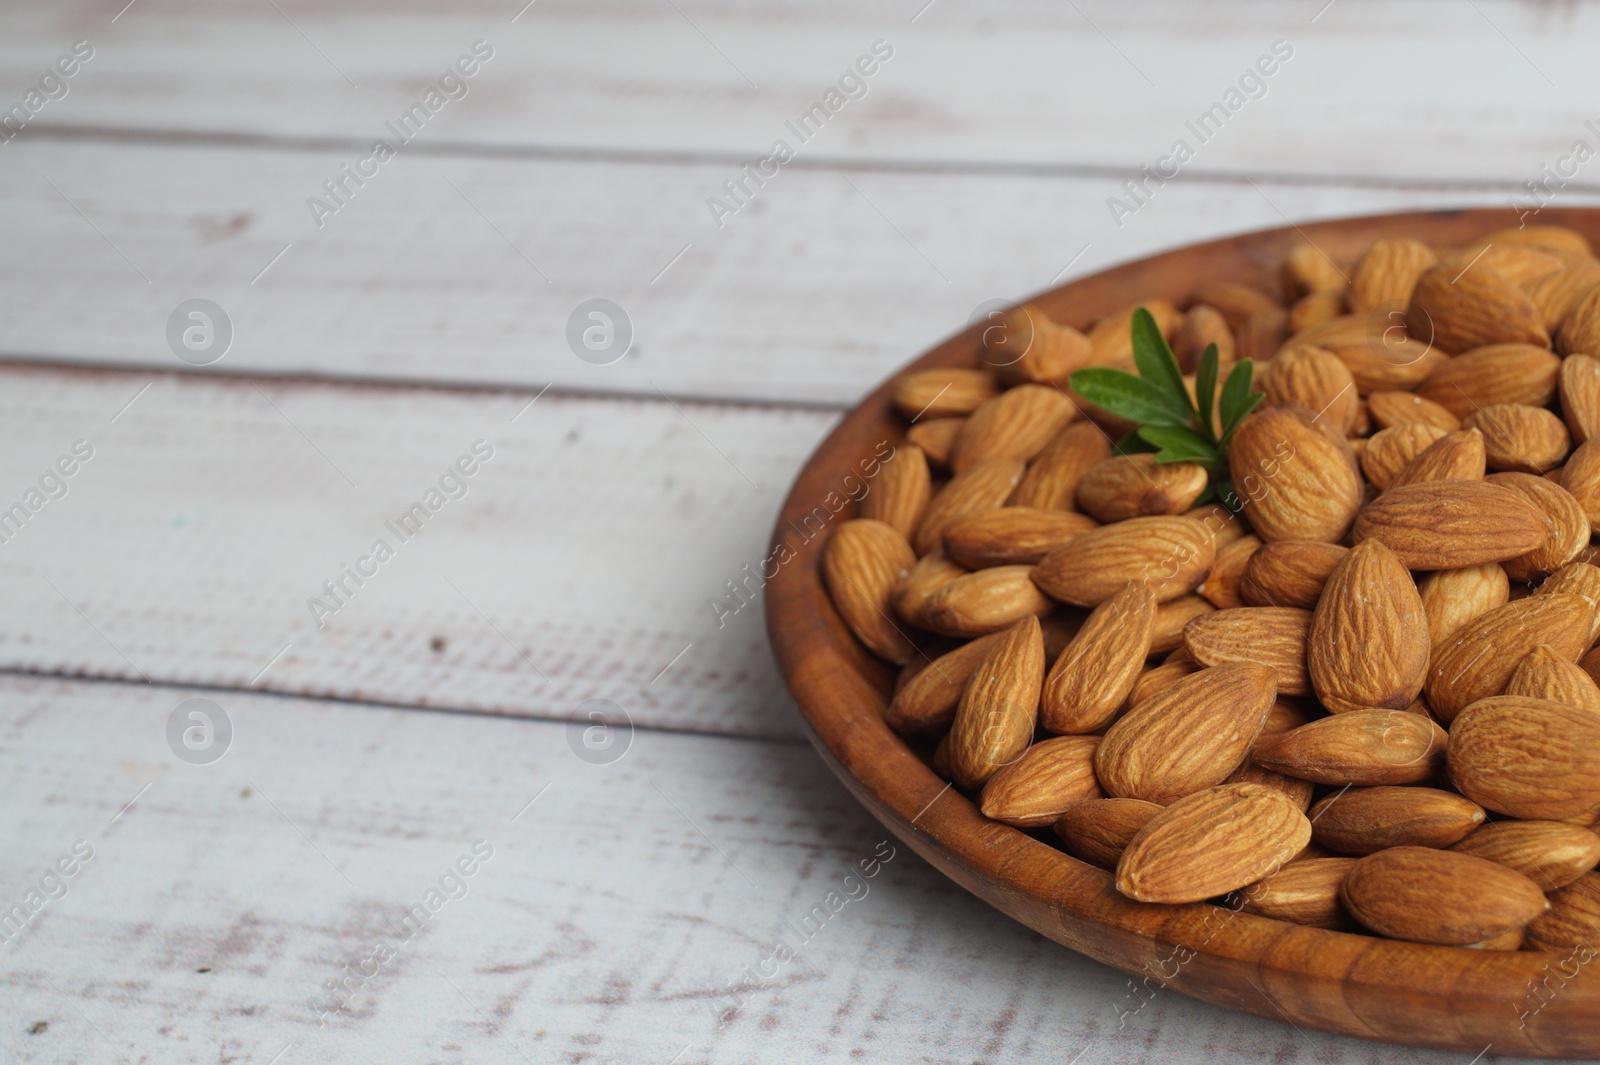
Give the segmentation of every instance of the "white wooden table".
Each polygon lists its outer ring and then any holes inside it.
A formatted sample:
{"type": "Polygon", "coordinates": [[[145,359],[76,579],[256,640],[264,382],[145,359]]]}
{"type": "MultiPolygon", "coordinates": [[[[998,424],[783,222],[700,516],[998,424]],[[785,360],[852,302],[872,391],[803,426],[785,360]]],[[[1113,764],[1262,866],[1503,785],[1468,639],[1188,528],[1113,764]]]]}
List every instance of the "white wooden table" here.
{"type": "MultiPolygon", "coordinates": [[[[64,0],[0,14],[0,105],[23,104],[0,166],[0,831],[0,919],[20,905],[0,937],[0,1062],[324,1062],[1167,1061],[1394,1062],[1458,1060],[1306,1032],[1165,995],[1120,1026],[1125,979],[1000,917],[902,849],[768,981],[748,976],[885,838],[803,743],[753,604],[718,624],[711,604],[762,550],[785,485],[841,409],[988,299],[1013,298],[1171,245],[1295,220],[1426,206],[1505,203],[1600,120],[1593,8],[1496,2],[1151,4],[829,0],[797,6],[699,1],[375,3],[64,0]],[[1118,226],[1107,203],[1138,164],[1153,163],[1279,39],[1293,52],[1170,182],[1118,226]],[[596,296],[621,305],[635,333],[626,357],[602,366],[576,357],[565,336],[574,307],[596,296]],[[221,361],[190,366],[167,343],[168,318],[196,297],[221,306],[234,333],[221,361]],[[893,52],[804,144],[788,130],[878,40],[893,52]],[[796,154],[719,225],[706,201],[782,137],[796,154]],[[491,452],[409,539],[388,531],[477,442],[491,452]],[[189,699],[209,700],[232,730],[169,744],[168,720],[189,699]],[[629,715],[598,754],[584,746],[586,702],[601,699],[629,715]],[[361,162],[417,102],[420,130],[381,165],[361,162]],[[479,40],[490,54],[427,110],[425,94],[479,40]],[[2,513],[42,481],[37,507],[11,536],[2,513]],[[344,164],[369,173],[332,202],[322,188],[344,164]],[[60,480],[48,472],[80,440],[93,456],[60,480]]],[[[1556,194],[1560,203],[1596,202],[1600,163],[1589,163],[1556,194]]]]}

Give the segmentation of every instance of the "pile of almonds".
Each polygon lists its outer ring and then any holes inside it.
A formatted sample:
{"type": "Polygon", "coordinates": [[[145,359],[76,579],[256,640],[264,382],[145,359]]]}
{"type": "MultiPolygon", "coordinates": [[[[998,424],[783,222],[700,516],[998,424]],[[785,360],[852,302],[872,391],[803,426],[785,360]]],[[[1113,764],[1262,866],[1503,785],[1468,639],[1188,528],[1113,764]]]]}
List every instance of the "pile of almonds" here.
{"type": "Polygon", "coordinates": [[[1185,310],[1157,297],[1142,301],[1168,339],[1191,386],[1201,351],[1216,343],[1223,366],[1251,357],[1266,401],[1234,432],[1225,457],[1237,497],[1198,505],[1211,477],[1203,466],[1114,451],[1113,442],[1135,427],[1074,394],[1067,378],[1083,367],[1133,368],[1129,307],[1081,332],[1024,305],[987,330],[979,366],[908,373],[896,382],[895,403],[911,426],[851,520],[839,524],[824,549],[823,572],[840,616],[871,652],[903,667],[884,719],[991,819],[1027,830],[1050,830],[1072,856],[1113,871],[1116,891],[1147,904],[1217,900],[1269,918],[1427,943],[1564,952],[1600,942],[1600,567],[1600,262],[1578,232],[1532,226],[1492,234],[1469,248],[1433,248],[1405,236],[1378,240],[1353,262],[1336,262],[1308,244],[1287,255],[1278,293],[1234,282],[1200,289],[1185,310]]]}

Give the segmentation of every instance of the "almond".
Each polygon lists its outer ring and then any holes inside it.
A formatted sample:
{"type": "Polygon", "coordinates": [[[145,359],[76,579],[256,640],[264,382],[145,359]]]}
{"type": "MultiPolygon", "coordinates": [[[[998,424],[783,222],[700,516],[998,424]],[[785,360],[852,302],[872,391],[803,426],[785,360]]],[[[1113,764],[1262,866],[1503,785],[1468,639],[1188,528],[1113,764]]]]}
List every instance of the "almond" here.
{"type": "Polygon", "coordinates": [[[921,624],[935,632],[958,637],[978,636],[1011,627],[1021,619],[1043,615],[1054,605],[1034,584],[1029,576],[1031,567],[1024,565],[988,567],[954,579],[937,590],[927,601],[920,613],[921,624]]]}
{"type": "Polygon", "coordinates": [[[1483,239],[1484,243],[1535,247],[1552,252],[1565,259],[1584,258],[1592,254],[1590,245],[1586,237],[1571,228],[1555,225],[1523,225],[1509,227],[1487,234],[1483,239]]]}
{"type": "Polygon", "coordinates": [[[1577,303],[1600,283],[1600,264],[1590,260],[1579,260],[1567,264],[1563,269],[1543,276],[1524,288],[1540,314],[1542,322],[1551,334],[1558,337],[1560,329],[1577,303]]]}
{"type": "Polygon", "coordinates": [[[1252,414],[1236,429],[1227,453],[1233,482],[1245,506],[1245,513],[1257,534],[1265,541],[1294,540],[1320,540],[1334,543],[1342,539],[1361,503],[1361,480],[1350,454],[1326,434],[1306,423],[1294,408],[1276,407],[1252,414]]]}
{"type": "Polygon", "coordinates": [[[1387,489],[1429,481],[1460,480],[1481,480],[1485,475],[1487,464],[1485,437],[1475,425],[1466,429],[1446,433],[1427,447],[1396,474],[1387,489]]]}
{"type": "Polygon", "coordinates": [[[1241,908],[1244,912],[1307,926],[1334,929],[1347,928],[1351,922],[1341,903],[1340,889],[1345,878],[1358,861],[1354,858],[1332,857],[1293,860],[1270,876],[1244,888],[1240,893],[1243,900],[1241,908]]]}
{"type": "Polygon", "coordinates": [[[1078,482],[1087,471],[1111,455],[1111,446],[1104,432],[1092,422],[1077,421],[1064,428],[1030,464],[1010,500],[1013,505],[1030,506],[1045,510],[1074,510],[1078,482]]]}
{"type": "Polygon", "coordinates": [[[1028,460],[1040,453],[1069,421],[1077,417],[1077,408],[1062,391],[1049,385],[1025,384],[1008,390],[989,400],[971,414],[956,440],[951,456],[951,467],[958,475],[987,460],[1006,458],[1028,460]]]}
{"type": "Polygon", "coordinates": [[[1600,355],[1600,288],[1591,288],[1588,293],[1575,302],[1559,329],[1556,340],[1556,350],[1564,355],[1579,354],[1600,355]]]}
{"type": "Polygon", "coordinates": [[[1199,671],[1202,667],[1191,661],[1178,661],[1164,664],[1142,672],[1135,682],[1133,688],[1128,697],[1128,707],[1135,706],[1156,694],[1170,687],[1178,681],[1199,671]]]}
{"type": "Polygon", "coordinates": [[[1155,600],[1144,584],[1132,581],[1120,592],[1095,608],[1072,643],[1056,659],[1045,682],[1039,721],[1041,728],[1054,733],[1089,733],[1109,725],[1128,697],[1148,655],[1156,608],[1155,600]]]}
{"type": "Polygon", "coordinates": [[[966,421],[966,417],[944,417],[922,420],[910,427],[905,435],[907,443],[921,448],[930,464],[942,468],[948,468],[949,456],[955,441],[966,421]]]}
{"type": "Polygon", "coordinates": [[[1550,523],[1551,532],[1542,545],[1531,552],[1503,562],[1504,571],[1512,580],[1529,581],[1541,579],[1570,563],[1589,542],[1591,529],[1587,516],[1578,501],[1562,487],[1546,478],[1524,473],[1513,472],[1492,474],[1487,480],[1517,492],[1541,510],[1550,523]]]}
{"type": "Polygon", "coordinates": [[[1371,540],[1358,544],[1333,570],[1313,615],[1306,650],[1307,671],[1320,702],[1334,713],[1370,708],[1400,709],[1411,703],[1423,689],[1429,662],[1429,635],[1422,600],[1408,570],[1388,547],[1371,540]]]}
{"type": "Polygon", "coordinates": [[[1289,695],[1304,695],[1312,692],[1306,668],[1306,641],[1312,617],[1311,611],[1294,608],[1247,607],[1218,611],[1193,619],[1184,630],[1185,645],[1196,661],[1209,667],[1227,663],[1254,663],[1268,668],[1273,674],[1277,691],[1289,695]]]}
{"type": "Polygon", "coordinates": [[[1215,608],[1208,601],[1197,595],[1189,594],[1158,605],[1151,640],[1150,654],[1165,654],[1183,647],[1183,631],[1189,621],[1198,616],[1212,612],[1215,608]]]}
{"type": "Polygon", "coordinates": [[[1504,570],[1497,562],[1478,566],[1430,572],[1421,578],[1418,586],[1427,619],[1431,647],[1436,649],[1468,623],[1490,611],[1506,604],[1509,597],[1509,582],[1504,570]]]}
{"type": "Polygon", "coordinates": [[[1355,521],[1352,534],[1355,543],[1376,539],[1394,552],[1409,570],[1455,569],[1514,558],[1540,547],[1551,533],[1550,524],[1542,512],[1516,491],[1482,481],[1430,481],[1392,488],[1365,507],[1355,521]]]}
{"type": "Polygon", "coordinates": [[[1438,403],[1410,392],[1398,391],[1374,392],[1366,397],[1371,420],[1381,429],[1418,422],[1446,431],[1453,431],[1461,427],[1460,419],[1438,403]]]}
{"type": "Polygon", "coordinates": [[[980,799],[980,810],[989,819],[1019,827],[1030,828],[1054,824],[1067,811],[1080,803],[1103,797],[1094,773],[1093,756],[1100,738],[1092,736],[1062,736],[1033,744],[1014,762],[998,770],[984,785],[980,799]]]}
{"type": "Polygon", "coordinates": [[[1235,608],[1245,605],[1240,596],[1240,586],[1250,559],[1261,546],[1261,541],[1253,535],[1247,535],[1230,543],[1218,551],[1216,559],[1209,574],[1197,590],[1198,594],[1219,608],[1235,608]]]}
{"type": "Polygon", "coordinates": [[[957,578],[966,575],[968,571],[950,561],[938,550],[923,557],[897,582],[892,591],[891,600],[895,615],[914,625],[925,628],[924,613],[929,601],[935,593],[957,578]]]}
{"type": "Polygon", "coordinates": [[[1110,366],[1132,360],[1131,322],[1134,311],[1142,306],[1150,313],[1164,336],[1171,340],[1182,320],[1182,315],[1169,301],[1162,299],[1150,299],[1124,308],[1102,319],[1091,328],[1088,334],[1093,350],[1093,366],[1110,366]]]}
{"type": "Polygon", "coordinates": [[[932,495],[931,479],[926,456],[920,448],[912,444],[901,444],[889,461],[883,463],[867,494],[861,500],[860,517],[882,521],[890,525],[909,541],[914,534],[932,495]]]}
{"type": "Polygon", "coordinates": [[[1312,718],[1301,702],[1279,695],[1262,726],[1260,738],[1284,733],[1308,723],[1312,718]]]}
{"type": "MultiPolygon", "coordinates": [[[[1585,443],[1600,430],[1600,359],[1587,355],[1571,355],[1561,362],[1558,383],[1561,410],[1572,439],[1577,444],[1585,443]]],[[[1595,270],[1600,274],[1600,265],[1595,270]]]]}
{"type": "Polygon", "coordinates": [[[1488,345],[1504,343],[1526,343],[1548,348],[1550,340],[1540,315],[1530,298],[1511,280],[1480,263],[1463,268],[1442,263],[1426,270],[1418,279],[1406,312],[1407,332],[1414,338],[1425,339],[1447,353],[1457,353],[1488,345]]]}
{"type": "Polygon", "coordinates": [[[1146,515],[1180,515],[1187,511],[1208,484],[1206,468],[1195,462],[1159,463],[1151,453],[1109,457],[1087,471],[1077,486],[1077,508],[1106,524],[1146,515]]]}
{"type": "Polygon", "coordinates": [[[1450,725],[1449,770],[1452,782],[1466,796],[1496,812],[1519,818],[1562,820],[1600,815],[1600,714],[1550,701],[1519,696],[1496,696],[1477,701],[1460,713],[1450,725]]]}
{"type": "Polygon", "coordinates": [[[1442,261],[1458,269],[1472,268],[1488,268],[1524,290],[1543,277],[1561,270],[1567,260],[1550,252],[1528,244],[1503,241],[1484,241],[1448,255],[1442,261]]]}
{"type": "Polygon", "coordinates": [[[1289,309],[1287,324],[1290,334],[1297,333],[1344,315],[1347,310],[1344,292],[1318,292],[1309,294],[1299,299],[1289,309]]]}
{"type": "Polygon", "coordinates": [[[925,555],[939,547],[945,530],[959,519],[1002,506],[1015,488],[1023,472],[1024,462],[1015,458],[997,458],[979,464],[956,476],[935,494],[929,503],[912,541],[918,555],[925,555]]]}
{"type": "Polygon", "coordinates": [[[1044,653],[1038,620],[1030,615],[1013,625],[997,641],[971,675],[961,697],[949,737],[948,758],[951,778],[960,788],[978,788],[1003,767],[1019,759],[1028,748],[1033,735],[1044,672],[1044,653]]]}
{"type": "Polygon", "coordinates": [[[1317,844],[1343,854],[1365,855],[1395,847],[1447,847],[1466,837],[1485,820],[1484,810],[1464,796],[1434,788],[1407,786],[1354,787],[1331,794],[1313,806],[1309,814],[1317,844]]]}
{"type": "Polygon", "coordinates": [[[898,580],[913,567],[916,558],[902,535],[885,522],[867,519],[852,519],[838,525],[823,552],[823,573],[835,606],[853,633],[874,653],[891,662],[904,663],[916,650],[908,636],[896,625],[891,616],[891,594],[898,580]]]}
{"type": "Polygon", "coordinates": [[[1346,435],[1354,426],[1360,399],[1351,372],[1338,357],[1325,349],[1314,347],[1299,347],[1282,352],[1270,363],[1261,383],[1268,405],[1295,405],[1314,412],[1317,420],[1333,426],[1346,435]]]}
{"type": "Polygon", "coordinates": [[[1286,540],[1262,546],[1250,556],[1238,591],[1245,605],[1314,608],[1320,598],[1326,581],[1340,561],[1347,555],[1348,549],[1336,544],[1313,541],[1286,540]]]}
{"type": "Polygon", "coordinates": [[[1174,599],[1197,587],[1214,562],[1215,550],[1211,534],[1200,522],[1184,517],[1153,516],[1132,519],[1090,531],[1069,544],[1046,555],[1032,571],[1037,585],[1056,600],[1090,608],[1118,593],[1131,579],[1146,583],[1159,603],[1174,599]]]}
{"type": "Polygon", "coordinates": [[[969,414],[1000,393],[999,384],[993,375],[980,369],[940,368],[910,372],[896,383],[893,402],[902,415],[915,422],[925,424],[927,420],[969,414]]]}
{"type": "Polygon", "coordinates": [[[1351,282],[1342,269],[1318,247],[1308,243],[1296,246],[1287,253],[1283,266],[1284,280],[1289,290],[1297,298],[1310,293],[1323,292],[1343,292],[1351,282]]]}
{"type": "Polygon", "coordinates": [[[1383,311],[1407,307],[1418,278],[1438,261],[1438,256],[1426,245],[1409,237],[1379,239],[1371,245],[1357,264],[1352,274],[1349,301],[1351,310],[1357,312],[1383,311]]]}
{"type": "Polygon", "coordinates": [[[1592,440],[1583,444],[1573,451],[1562,471],[1561,484],[1579,503],[1589,520],[1591,529],[1600,533],[1600,441],[1592,440]]]}
{"type": "Polygon", "coordinates": [[[1486,405],[1463,420],[1464,427],[1481,432],[1489,466],[1497,470],[1543,473],[1561,464],[1571,447],[1571,439],[1562,420],[1546,408],[1510,403],[1486,405]]]}
{"type": "Polygon", "coordinates": [[[1090,365],[1093,353],[1089,339],[1076,329],[1055,323],[1034,305],[1023,305],[1000,315],[993,315],[981,334],[985,350],[983,363],[1007,384],[1036,383],[1064,383],[1071,373],[1090,365]]]}
{"type": "Polygon", "coordinates": [[[1278,871],[1296,855],[1310,839],[1311,829],[1305,815],[1275,789],[1256,784],[1240,783],[1211,788],[1182,798],[1152,818],[1127,845],[1117,864],[1115,886],[1120,893],[1142,902],[1180,903],[1201,901],[1240,888],[1278,871]]]}
{"type": "Polygon", "coordinates": [[[1387,490],[1408,465],[1446,434],[1446,430],[1425,423],[1413,422],[1381,430],[1370,438],[1361,456],[1361,466],[1367,477],[1380,491],[1387,490]]]}
{"type": "Polygon", "coordinates": [[[1244,759],[1277,695],[1271,671],[1255,665],[1230,664],[1204,670],[1181,680],[1126,712],[1106,733],[1096,753],[1096,771],[1103,789],[1111,796],[1143,799],[1164,804],[1225,781],[1244,759]]]}
{"type": "Polygon", "coordinates": [[[1448,356],[1427,342],[1426,335],[1420,340],[1407,333],[1398,312],[1379,312],[1346,315],[1323,323],[1290,337],[1283,350],[1303,346],[1316,346],[1329,350],[1343,361],[1351,372],[1359,392],[1364,395],[1380,391],[1413,388],[1448,360],[1448,356]]]}
{"type": "Polygon", "coordinates": [[[908,735],[939,735],[949,729],[962,693],[969,678],[1003,634],[997,633],[972,640],[933,660],[897,692],[884,712],[884,721],[896,732],[908,735]]]}
{"type": "MultiPolygon", "coordinates": [[[[1539,596],[1562,594],[1573,594],[1581,596],[1596,606],[1600,608],[1600,568],[1585,562],[1575,561],[1563,567],[1546,579],[1532,595],[1539,596]]],[[[1600,636],[1600,609],[1595,618],[1591,624],[1586,646],[1592,646],[1600,636]]]]}
{"type": "Polygon", "coordinates": [[[1420,783],[1431,779],[1445,767],[1446,732],[1424,716],[1399,710],[1355,710],[1314,721],[1295,729],[1258,741],[1251,757],[1255,764],[1303,780],[1321,784],[1370,786],[1420,783]]]}
{"type": "Polygon", "coordinates": [[[1254,783],[1270,787],[1285,795],[1302,813],[1310,807],[1315,787],[1311,782],[1266,769],[1248,758],[1224,783],[1254,783]]]}
{"type": "Polygon", "coordinates": [[[1426,688],[1429,705],[1448,727],[1468,705],[1503,692],[1519,662],[1539,644],[1547,644],[1560,656],[1575,662],[1586,643],[1592,612],[1587,601],[1575,595],[1551,595],[1514,600],[1471,621],[1435,649],[1426,688]]]}
{"type": "Polygon", "coordinates": [[[1085,515],[1064,511],[1048,511],[1018,506],[1006,506],[961,518],[946,528],[943,536],[944,552],[955,562],[972,570],[997,565],[1034,564],[1051,551],[1098,527],[1095,521],[1085,515]]]}
{"type": "Polygon", "coordinates": [[[1517,403],[1546,407],[1555,396],[1561,360],[1544,347],[1527,344],[1496,344],[1471,350],[1444,362],[1416,387],[1417,394],[1438,404],[1459,418],[1465,419],[1477,409],[1496,403],[1517,403]]]}
{"type": "Polygon", "coordinates": [[[1217,345],[1219,363],[1225,366],[1236,361],[1235,340],[1227,320],[1219,310],[1200,302],[1187,311],[1173,341],[1174,354],[1185,372],[1193,372],[1207,347],[1212,344],[1217,345]]]}
{"type": "Polygon", "coordinates": [[[1185,512],[1185,516],[1201,522],[1211,533],[1217,551],[1248,534],[1250,530],[1248,524],[1235,513],[1220,503],[1199,504],[1185,512]]]}
{"type": "Polygon", "coordinates": [[[1485,824],[1449,849],[1495,862],[1527,876],[1547,892],[1567,885],[1592,870],[1600,859],[1600,837],[1589,829],[1559,821],[1501,821],[1485,824]]]}
{"type": "Polygon", "coordinates": [[[1593,959],[1596,943],[1600,941],[1600,874],[1590,873],[1553,892],[1549,898],[1549,910],[1535,918],[1526,928],[1526,945],[1531,949],[1568,955],[1569,963],[1574,957],[1572,947],[1586,952],[1579,956],[1580,963],[1593,959]]]}
{"type": "Polygon", "coordinates": [[[1116,798],[1100,798],[1081,803],[1068,809],[1053,827],[1068,852],[1078,859],[1102,868],[1114,870],[1122,852],[1135,835],[1156,815],[1162,812],[1163,806],[1138,799],[1116,798]]]}
{"type": "Polygon", "coordinates": [[[1041,618],[1041,628],[1045,645],[1047,662],[1053,661],[1076,637],[1089,613],[1079,608],[1063,608],[1055,611],[1041,618]]]}
{"type": "Polygon", "coordinates": [[[1237,282],[1221,282],[1202,289],[1196,295],[1197,302],[1213,307],[1222,314],[1230,327],[1235,330],[1240,330],[1252,316],[1274,310],[1281,310],[1281,305],[1271,296],[1257,287],[1237,282]]]}
{"type": "Polygon", "coordinates": [[[1472,855],[1405,845],[1363,858],[1348,872],[1340,893],[1346,908],[1363,926],[1390,938],[1448,945],[1464,945],[1482,942],[1523,927],[1546,910],[1547,902],[1536,884],[1519,873],[1472,855]]]}

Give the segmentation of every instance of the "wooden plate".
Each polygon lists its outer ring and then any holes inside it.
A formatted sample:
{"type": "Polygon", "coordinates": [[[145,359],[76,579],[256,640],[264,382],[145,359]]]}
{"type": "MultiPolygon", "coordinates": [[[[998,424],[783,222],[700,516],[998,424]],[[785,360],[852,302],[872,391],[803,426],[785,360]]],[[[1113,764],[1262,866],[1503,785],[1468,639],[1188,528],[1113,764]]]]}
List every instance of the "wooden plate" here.
{"type": "MultiPolygon", "coordinates": [[[[844,418],[802,469],[777,522],[765,596],[769,634],[779,663],[822,757],[859,800],[890,830],[958,884],[1045,936],[1135,977],[1116,1011],[1131,1014],[1164,989],[1299,1026],[1383,1041],[1476,1054],[1589,1057],[1600,1054],[1600,961],[1576,968],[1558,955],[1436,947],[1302,927],[1206,904],[1159,906],[1132,902],[1113,891],[1110,876],[1019,830],[984,819],[970,800],[937,777],[880,719],[895,672],[857,643],[831,605],[820,574],[821,547],[830,528],[854,514],[849,491],[860,492],[861,463],[883,442],[899,443],[906,427],[891,405],[892,378],[844,418]]],[[[1343,220],[1260,232],[1172,251],[1065,285],[1033,299],[1055,320],[1080,327],[1142,298],[1163,296],[1182,304],[1204,285],[1236,279],[1276,289],[1278,267],[1289,248],[1308,239],[1337,259],[1350,260],[1379,236],[1409,235],[1434,245],[1459,245],[1516,222],[1511,211],[1499,209],[1400,214],[1343,220]]],[[[934,348],[906,369],[974,365],[980,351],[979,328],[971,328],[934,348]]],[[[1548,209],[1535,221],[1574,227],[1600,248],[1600,210],[1548,209]]]]}

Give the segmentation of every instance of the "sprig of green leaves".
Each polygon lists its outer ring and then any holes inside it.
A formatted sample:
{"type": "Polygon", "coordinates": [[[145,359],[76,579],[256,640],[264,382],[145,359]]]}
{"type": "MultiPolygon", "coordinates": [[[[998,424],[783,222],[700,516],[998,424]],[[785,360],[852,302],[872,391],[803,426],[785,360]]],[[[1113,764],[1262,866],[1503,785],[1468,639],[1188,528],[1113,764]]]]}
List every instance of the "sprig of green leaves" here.
{"type": "Polygon", "coordinates": [[[1212,474],[1214,490],[1225,497],[1231,493],[1218,480],[1226,476],[1226,451],[1234,430],[1263,401],[1264,393],[1251,391],[1254,364],[1248,359],[1237,362],[1218,393],[1219,356],[1215,343],[1207,346],[1196,369],[1196,401],[1190,398],[1181,369],[1151,313],[1142,307],[1135,310],[1131,325],[1133,353],[1138,375],[1110,368],[1090,368],[1075,372],[1068,381],[1073,389],[1091,402],[1120,417],[1138,423],[1139,428],[1116,444],[1118,453],[1153,452],[1157,463],[1198,462],[1212,474]],[[1214,426],[1213,413],[1220,417],[1220,433],[1214,426]]]}

